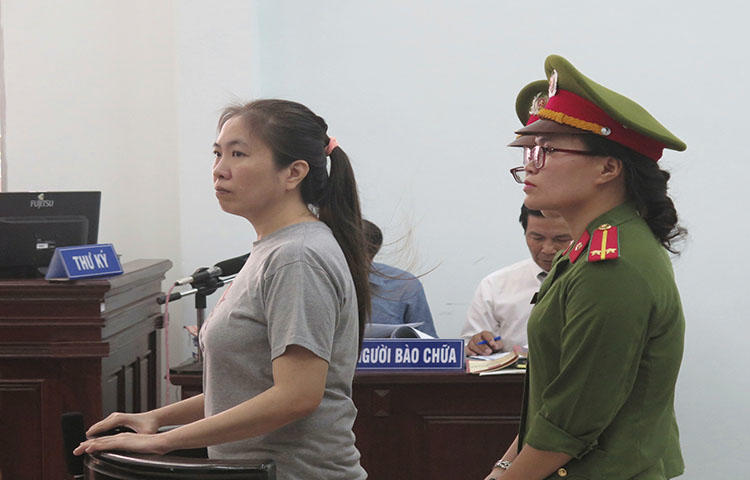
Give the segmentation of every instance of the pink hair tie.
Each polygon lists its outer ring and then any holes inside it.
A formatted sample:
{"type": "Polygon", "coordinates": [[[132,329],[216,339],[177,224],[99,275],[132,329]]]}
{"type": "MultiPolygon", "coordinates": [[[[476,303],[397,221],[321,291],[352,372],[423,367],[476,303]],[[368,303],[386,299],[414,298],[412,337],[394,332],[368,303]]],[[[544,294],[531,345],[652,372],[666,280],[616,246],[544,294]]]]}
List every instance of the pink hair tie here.
{"type": "Polygon", "coordinates": [[[339,146],[335,137],[329,137],[329,142],[325,149],[326,156],[330,156],[331,152],[337,147],[339,146]]]}

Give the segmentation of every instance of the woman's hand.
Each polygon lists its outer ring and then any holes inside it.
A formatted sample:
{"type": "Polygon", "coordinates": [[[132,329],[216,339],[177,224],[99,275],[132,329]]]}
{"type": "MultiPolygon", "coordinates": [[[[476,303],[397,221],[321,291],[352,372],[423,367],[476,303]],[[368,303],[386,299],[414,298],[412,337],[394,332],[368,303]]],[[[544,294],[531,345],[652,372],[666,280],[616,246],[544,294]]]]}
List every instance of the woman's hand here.
{"type": "Polygon", "coordinates": [[[83,442],[72,452],[76,455],[105,450],[125,450],[144,453],[165,453],[170,450],[162,446],[163,440],[154,434],[158,431],[159,425],[154,415],[150,412],[132,414],[115,412],[89,428],[86,434],[89,439],[83,442]],[[137,433],[123,433],[115,435],[95,437],[118,427],[128,427],[137,433]]]}
{"type": "Polygon", "coordinates": [[[122,450],[132,452],[145,453],[164,454],[172,450],[166,446],[164,440],[164,435],[157,434],[122,433],[116,435],[99,437],[87,440],[81,443],[73,452],[74,455],[81,455],[85,453],[92,453],[100,451],[117,450],[122,450]]]}
{"type": "Polygon", "coordinates": [[[473,336],[469,341],[465,349],[467,355],[489,355],[502,349],[504,343],[500,340],[494,340],[495,337],[493,333],[485,330],[473,336]],[[481,344],[480,342],[485,342],[481,344]]]}
{"type": "Polygon", "coordinates": [[[152,412],[148,412],[132,414],[116,412],[111,414],[106,418],[91,426],[86,433],[87,438],[93,437],[118,427],[127,427],[133,430],[137,433],[146,434],[152,434],[158,432],[159,424],[152,412]]]}

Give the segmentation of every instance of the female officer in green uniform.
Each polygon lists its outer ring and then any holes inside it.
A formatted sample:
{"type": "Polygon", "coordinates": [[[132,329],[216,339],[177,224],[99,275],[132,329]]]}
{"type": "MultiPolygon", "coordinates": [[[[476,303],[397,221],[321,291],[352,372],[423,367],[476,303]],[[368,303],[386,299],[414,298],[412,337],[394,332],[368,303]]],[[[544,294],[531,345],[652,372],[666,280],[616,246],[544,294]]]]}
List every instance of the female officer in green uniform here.
{"type": "Polygon", "coordinates": [[[527,126],[516,132],[521,135],[512,145],[524,146],[524,166],[511,170],[517,181],[524,184],[525,205],[533,209],[557,211],[567,222],[575,240],[567,250],[559,254],[538,294],[528,324],[529,366],[520,434],[486,479],[663,479],[681,475],[683,468],[673,404],[675,385],[683,351],[684,317],[667,250],[675,253],[673,242],[684,234],[667,191],[668,173],[656,166],[664,148],[684,150],[686,145],[668,131],[639,105],[585,77],[562,57],[548,56],[544,67],[548,78],[542,93],[539,82],[532,83],[519,94],[516,111],[527,126]]]}

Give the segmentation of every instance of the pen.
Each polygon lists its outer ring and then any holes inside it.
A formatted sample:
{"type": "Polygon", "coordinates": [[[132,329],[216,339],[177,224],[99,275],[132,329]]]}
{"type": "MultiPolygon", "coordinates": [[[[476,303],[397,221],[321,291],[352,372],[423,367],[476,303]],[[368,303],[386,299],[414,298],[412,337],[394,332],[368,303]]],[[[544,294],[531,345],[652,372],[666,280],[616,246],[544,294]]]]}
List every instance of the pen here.
{"type": "MultiPolygon", "coordinates": [[[[488,340],[483,340],[479,342],[477,342],[477,345],[481,345],[489,343],[486,341],[488,340]]],[[[497,336],[492,340],[496,341],[501,340],[501,336],[497,336]]]]}

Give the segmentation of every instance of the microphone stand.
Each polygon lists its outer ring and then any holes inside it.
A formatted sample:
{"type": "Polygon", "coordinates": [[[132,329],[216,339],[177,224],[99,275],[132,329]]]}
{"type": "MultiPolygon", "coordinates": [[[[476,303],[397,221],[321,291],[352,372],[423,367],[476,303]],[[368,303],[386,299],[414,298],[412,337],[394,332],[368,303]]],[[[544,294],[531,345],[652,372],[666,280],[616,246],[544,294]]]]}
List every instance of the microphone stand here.
{"type": "MultiPolygon", "coordinates": [[[[199,333],[205,319],[205,310],[207,306],[206,297],[214,293],[218,288],[231,283],[237,275],[235,274],[223,277],[211,277],[203,282],[191,283],[192,289],[182,292],[174,292],[169,297],[170,302],[192,295],[195,295],[194,303],[196,311],[197,328],[199,333]]],[[[166,295],[157,296],[157,302],[160,306],[167,302],[166,295]]],[[[198,348],[198,361],[202,363],[202,353],[200,348],[198,348]]]]}

